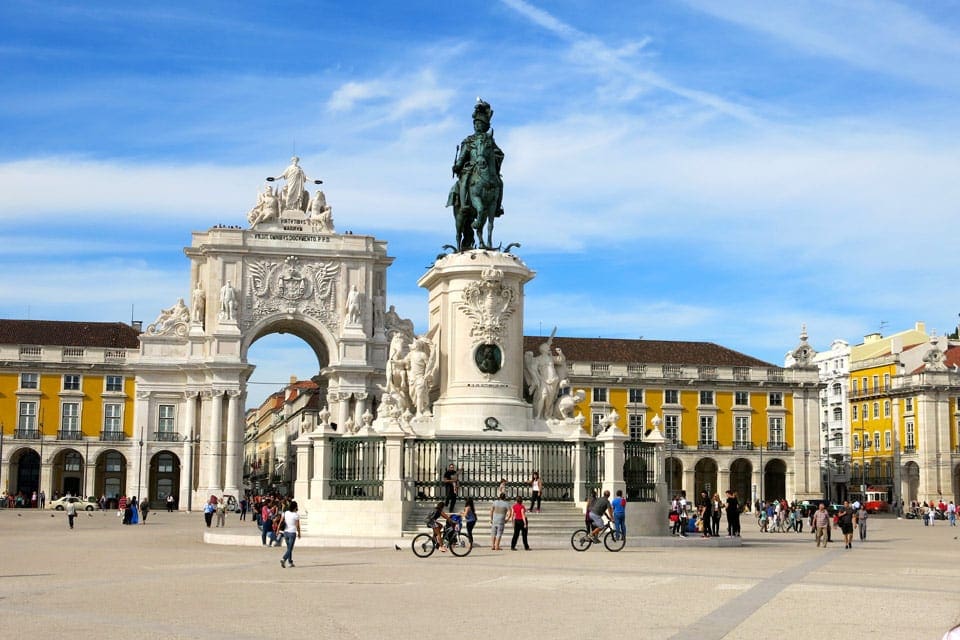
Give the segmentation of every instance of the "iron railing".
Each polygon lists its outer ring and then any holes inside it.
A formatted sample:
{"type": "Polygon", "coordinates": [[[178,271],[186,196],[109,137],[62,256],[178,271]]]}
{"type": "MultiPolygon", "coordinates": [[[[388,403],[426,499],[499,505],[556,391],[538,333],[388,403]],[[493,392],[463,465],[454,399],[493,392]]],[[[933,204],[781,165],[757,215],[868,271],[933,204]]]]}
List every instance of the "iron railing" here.
{"type": "Polygon", "coordinates": [[[766,450],[771,451],[787,451],[788,449],[787,443],[783,442],[778,443],[774,442],[775,443],[769,443],[765,446],[766,450]]]}
{"type": "Polygon", "coordinates": [[[655,501],[656,463],[654,446],[644,442],[636,441],[629,441],[624,443],[624,455],[623,476],[626,487],[627,498],[631,501],[655,501]]]}
{"type": "Polygon", "coordinates": [[[83,439],[83,435],[81,431],[77,430],[58,430],[57,440],[63,440],[78,441],[83,439]]]}
{"type": "Polygon", "coordinates": [[[699,440],[696,447],[700,450],[717,450],[719,447],[718,442],[714,440],[699,440]]]}
{"type": "Polygon", "coordinates": [[[37,429],[14,429],[14,439],[26,439],[35,440],[40,439],[40,431],[37,429]]]}
{"type": "Polygon", "coordinates": [[[125,440],[125,433],[122,431],[101,431],[100,436],[100,440],[103,441],[116,442],[125,440]]]}
{"type": "Polygon", "coordinates": [[[383,500],[383,481],[385,469],[385,439],[381,437],[336,437],[331,439],[332,451],[332,476],[329,483],[330,491],[329,498],[344,500],[383,500]]]}
{"type": "Polygon", "coordinates": [[[753,450],[754,446],[753,442],[747,441],[735,441],[733,444],[733,450],[753,450]]]}
{"type": "Polygon", "coordinates": [[[180,436],[178,432],[168,431],[159,431],[154,433],[154,440],[160,442],[176,442],[180,440],[180,436]]]}
{"type": "Polygon", "coordinates": [[[421,440],[417,439],[405,442],[403,462],[403,476],[412,483],[416,501],[442,500],[446,492],[441,478],[451,463],[457,468],[459,487],[458,496],[486,501],[495,499],[500,484],[505,481],[508,496],[529,495],[533,471],[539,471],[543,489],[541,498],[545,501],[572,501],[574,482],[573,464],[574,448],[573,443],[505,440],[499,441],[460,439],[421,440]]]}
{"type": "Polygon", "coordinates": [[[594,491],[599,496],[605,479],[605,457],[604,444],[597,442],[590,442],[585,444],[586,456],[585,485],[585,489],[588,494],[594,491]]]}

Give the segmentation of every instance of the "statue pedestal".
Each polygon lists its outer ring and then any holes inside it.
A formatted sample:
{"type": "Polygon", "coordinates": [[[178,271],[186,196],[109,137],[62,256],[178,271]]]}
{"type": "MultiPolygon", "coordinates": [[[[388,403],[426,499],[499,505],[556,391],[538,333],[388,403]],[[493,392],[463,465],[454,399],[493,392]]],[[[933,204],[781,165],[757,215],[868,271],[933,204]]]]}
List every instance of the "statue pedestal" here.
{"type": "Polygon", "coordinates": [[[434,341],[439,349],[438,399],[433,403],[433,423],[436,435],[496,435],[502,432],[521,432],[540,433],[548,431],[544,422],[531,420],[531,408],[523,399],[523,286],[536,275],[517,256],[495,251],[474,250],[442,257],[417,283],[429,292],[429,332],[436,330],[434,341]]]}

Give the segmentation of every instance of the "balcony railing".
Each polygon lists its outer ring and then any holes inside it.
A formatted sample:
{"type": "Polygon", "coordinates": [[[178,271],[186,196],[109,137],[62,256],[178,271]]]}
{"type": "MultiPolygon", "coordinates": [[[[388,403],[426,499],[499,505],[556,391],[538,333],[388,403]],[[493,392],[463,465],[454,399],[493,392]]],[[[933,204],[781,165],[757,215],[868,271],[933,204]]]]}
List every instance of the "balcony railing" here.
{"type": "Polygon", "coordinates": [[[697,446],[698,450],[717,450],[719,447],[717,441],[698,441],[697,446]]]}
{"type": "Polygon", "coordinates": [[[733,450],[753,450],[755,445],[751,442],[736,442],[736,440],[733,444],[733,450]]]}
{"type": "Polygon", "coordinates": [[[915,454],[917,450],[915,446],[904,446],[904,453],[907,454],[915,454]]]}
{"type": "Polygon", "coordinates": [[[154,440],[162,442],[176,442],[180,440],[180,436],[178,432],[163,431],[159,431],[154,433],[154,440]]]}
{"type": "Polygon", "coordinates": [[[670,450],[681,450],[685,448],[683,441],[667,438],[666,448],[670,450]]]}
{"type": "Polygon", "coordinates": [[[122,431],[102,431],[100,434],[100,440],[108,442],[117,442],[125,440],[125,433],[122,431]]]}
{"type": "Polygon", "coordinates": [[[782,442],[780,443],[768,443],[765,448],[769,451],[787,451],[788,449],[787,443],[782,442]]]}
{"type": "Polygon", "coordinates": [[[38,429],[15,429],[14,432],[14,439],[23,439],[36,440],[40,439],[40,433],[38,429]]]}
{"type": "Polygon", "coordinates": [[[750,380],[750,367],[738,366],[734,366],[732,370],[733,380],[744,381],[750,380]]]}
{"type": "Polygon", "coordinates": [[[42,356],[42,347],[38,346],[20,346],[19,351],[20,358],[26,360],[39,360],[42,356]]]}
{"type": "Polygon", "coordinates": [[[57,436],[57,440],[62,440],[79,441],[83,439],[83,435],[81,431],[77,430],[59,430],[57,436]]]}

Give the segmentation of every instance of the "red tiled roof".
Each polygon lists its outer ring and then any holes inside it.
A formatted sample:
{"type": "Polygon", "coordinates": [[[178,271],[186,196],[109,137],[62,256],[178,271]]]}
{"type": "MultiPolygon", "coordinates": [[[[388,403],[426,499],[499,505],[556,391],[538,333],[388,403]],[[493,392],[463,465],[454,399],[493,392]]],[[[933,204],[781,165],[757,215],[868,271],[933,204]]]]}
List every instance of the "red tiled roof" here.
{"type": "MultiPolygon", "coordinates": [[[[778,366],[713,343],[705,342],[618,339],[604,338],[580,338],[554,337],[553,344],[561,349],[568,361],[576,362],[625,363],[645,363],[708,366],[741,366],[774,367],[778,366]]],[[[538,347],[548,338],[533,336],[524,336],[524,350],[537,352],[538,347]]]]}
{"type": "Polygon", "coordinates": [[[114,323],[0,319],[0,344],[9,344],[117,348],[139,348],[139,332],[129,325],[118,322],[114,323]]]}
{"type": "MultiPolygon", "coordinates": [[[[960,346],[948,347],[945,352],[944,363],[948,369],[952,370],[956,367],[960,367],[960,346]]],[[[911,375],[925,371],[928,364],[924,363],[911,372],[911,375]]]]}

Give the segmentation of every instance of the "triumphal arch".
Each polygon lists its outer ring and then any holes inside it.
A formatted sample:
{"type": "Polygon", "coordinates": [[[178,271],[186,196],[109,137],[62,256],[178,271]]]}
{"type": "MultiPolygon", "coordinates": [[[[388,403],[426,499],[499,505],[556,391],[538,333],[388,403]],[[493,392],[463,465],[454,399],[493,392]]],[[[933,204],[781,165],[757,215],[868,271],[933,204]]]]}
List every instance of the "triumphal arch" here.
{"type": "Polygon", "coordinates": [[[201,504],[210,495],[243,495],[243,443],[246,382],[255,367],[247,363],[247,351],[257,339],[272,333],[291,333],[303,339],[316,354],[319,375],[315,378],[325,395],[331,423],[358,426],[371,411],[376,384],[383,380],[387,351],[387,332],[413,323],[401,320],[393,309],[385,309],[387,270],[393,259],[387,255],[386,243],[370,236],[335,231],[332,212],[322,191],[308,191],[311,183],[295,157],[282,175],[268,180],[248,215],[248,227],[220,225],[195,234],[185,252],[190,261],[190,304],[180,300],[149,325],[141,338],[141,365],[137,383],[137,415],[149,417],[145,430],[169,441],[171,450],[180,458],[179,507],[201,504]]]}

